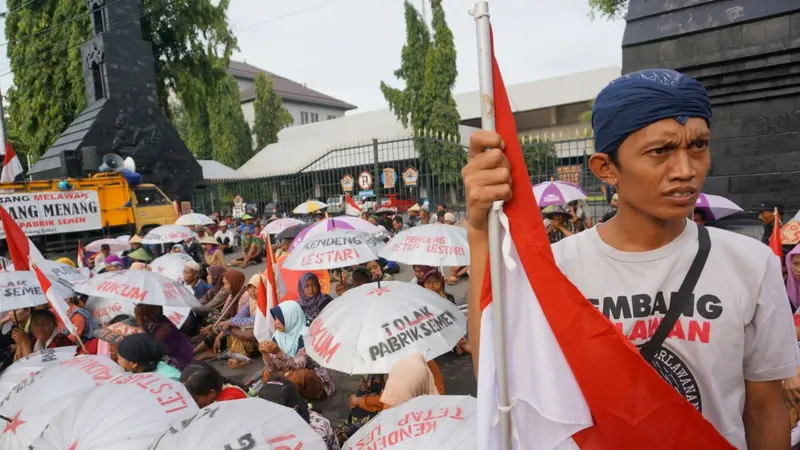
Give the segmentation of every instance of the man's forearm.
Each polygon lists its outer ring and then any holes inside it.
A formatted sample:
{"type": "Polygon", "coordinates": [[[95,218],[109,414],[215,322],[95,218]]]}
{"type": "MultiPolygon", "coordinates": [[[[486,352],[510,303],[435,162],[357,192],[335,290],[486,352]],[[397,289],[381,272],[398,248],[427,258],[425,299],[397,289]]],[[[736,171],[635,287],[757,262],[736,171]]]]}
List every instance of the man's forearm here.
{"type": "Polygon", "coordinates": [[[482,314],[480,302],[485,272],[489,254],[488,231],[485,229],[481,230],[470,228],[468,231],[468,238],[470,250],[470,267],[471,275],[469,279],[468,308],[468,326],[469,338],[472,349],[472,354],[474,369],[477,379],[480,345],[480,334],[481,318],[482,314]]]}
{"type": "Polygon", "coordinates": [[[784,450],[790,448],[790,434],[791,430],[789,410],[784,401],[780,381],[760,383],[775,383],[774,391],[778,394],[770,395],[770,401],[763,397],[751,401],[750,389],[748,389],[743,418],[745,427],[748,450],[784,450]]]}

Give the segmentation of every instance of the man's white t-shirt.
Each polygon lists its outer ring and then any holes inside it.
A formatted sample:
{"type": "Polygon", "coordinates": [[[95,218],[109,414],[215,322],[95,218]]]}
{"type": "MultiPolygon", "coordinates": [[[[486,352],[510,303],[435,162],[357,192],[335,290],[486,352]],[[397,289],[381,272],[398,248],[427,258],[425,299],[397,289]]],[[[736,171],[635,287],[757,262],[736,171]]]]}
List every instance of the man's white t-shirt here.
{"type": "MultiPolygon", "coordinates": [[[[770,381],[795,376],[795,350],[797,345],[791,312],[784,287],[778,258],[761,242],[748,237],[709,227],[711,246],[709,257],[694,292],[694,297],[654,360],[661,375],[693,405],[738,449],[747,449],[742,413],[745,401],[745,381],[770,381]]],[[[557,264],[571,282],[637,346],[647,342],[670,305],[670,296],[679,289],[697,252],[697,226],[689,220],[681,235],[664,247],[648,252],[624,252],[614,249],[601,240],[595,227],[562,240],[552,246],[557,264]]]]}

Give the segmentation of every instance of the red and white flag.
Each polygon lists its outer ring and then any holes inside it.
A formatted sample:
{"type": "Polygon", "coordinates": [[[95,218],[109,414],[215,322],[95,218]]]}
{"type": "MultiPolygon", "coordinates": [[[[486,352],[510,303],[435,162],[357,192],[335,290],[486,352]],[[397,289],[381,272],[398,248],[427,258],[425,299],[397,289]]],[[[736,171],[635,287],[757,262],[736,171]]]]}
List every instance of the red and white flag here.
{"type": "Polygon", "coordinates": [[[20,271],[25,271],[30,270],[30,260],[37,262],[45,260],[45,259],[38,249],[30,240],[4,207],[0,206],[0,222],[5,235],[6,245],[15,270],[20,271]]]}
{"type": "Polygon", "coordinates": [[[774,210],[774,219],[772,233],[769,239],[769,246],[773,252],[782,261],[784,257],[782,248],[781,231],[782,226],[779,212],[776,207],[774,210]]]}
{"type": "Polygon", "coordinates": [[[78,268],[84,268],[84,258],[85,256],[81,241],[78,241],[77,256],[77,264],[78,268]]]}
{"type": "Polygon", "coordinates": [[[51,308],[70,333],[77,336],[77,329],[71,320],[67,312],[69,307],[65,299],[71,294],[70,290],[60,285],[53,285],[35,264],[31,259],[32,270],[34,270],[47,300],[51,308]]]}
{"type": "Polygon", "coordinates": [[[278,297],[275,270],[275,260],[274,255],[269,238],[267,238],[266,263],[266,269],[261,278],[261,282],[258,288],[257,303],[258,309],[255,313],[254,335],[259,343],[260,342],[271,340],[275,331],[274,322],[269,312],[270,309],[276,306],[278,297]]]}
{"type": "Polygon", "coordinates": [[[0,183],[10,183],[15,181],[16,177],[24,172],[19,158],[10,142],[6,140],[5,143],[5,148],[2,171],[0,174],[0,183]]]}
{"type": "MultiPolygon", "coordinates": [[[[556,265],[542,220],[531,220],[531,211],[538,210],[523,156],[510,104],[497,63],[493,58],[492,65],[496,126],[505,143],[505,152],[511,164],[513,197],[503,208],[505,216],[503,246],[505,302],[503,339],[509,343],[506,356],[514,448],[535,450],[568,449],[594,450],[729,449],[733,448],[698,411],[660,377],[644,360],[633,345],[573,286],[556,265]]],[[[491,280],[488,263],[481,298],[482,313],[478,389],[478,449],[498,449],[500,444],[498,420],[497,377],[495,358],[491,280]]]]}
{"type": "Polygon", "coordinates": [[[346,201],[345,206],[345,213],[347,216],[360,217],[362,214],[362,210],[349,194],[345,194],[346,201]]]}

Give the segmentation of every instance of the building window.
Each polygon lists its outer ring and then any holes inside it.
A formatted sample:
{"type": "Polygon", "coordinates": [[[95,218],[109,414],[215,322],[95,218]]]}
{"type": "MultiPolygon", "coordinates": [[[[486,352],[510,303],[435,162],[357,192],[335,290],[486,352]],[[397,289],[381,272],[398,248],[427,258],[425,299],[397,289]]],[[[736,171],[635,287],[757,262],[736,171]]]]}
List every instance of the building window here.
{"type": "Polygon", "coordinates": [[[94,97],[95,101],[105,98],[104,87],[103,72],[101,66],[97,62],[93,62],[91,68],[92,78],[94,93],[94,97]]]}
{"type": "Polygon", "coordinates": [[[328,115],[326,119],[327,120],[331,120],[336,118],[336,116],[332,115],[328,115]]]}
{"type": "Polygon", "coordinates": [[[310,122],[314,123],[319,121],[319,117],[318,113],[310,113],[310,122]]]}
{"type": "Polygon", "coordinates": [[[309,123],[309,113],[304,111],[301,111],[301,124],[305,124],[309,123]]]}
{"type": "Polygon", "coordinates": [[[92,11],[92,15],[93,27],[94,35],[98,35],[103,33],[105,31],[105,27],[103,14],[103,10],[100,5],[95,4],[92,11]]]}

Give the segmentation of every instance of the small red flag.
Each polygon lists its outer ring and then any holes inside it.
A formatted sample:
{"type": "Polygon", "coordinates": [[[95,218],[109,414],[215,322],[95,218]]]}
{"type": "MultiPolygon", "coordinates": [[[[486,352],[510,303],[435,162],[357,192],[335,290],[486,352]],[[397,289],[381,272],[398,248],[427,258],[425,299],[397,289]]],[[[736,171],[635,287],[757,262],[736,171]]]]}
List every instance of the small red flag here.
{"type": "Polygon", "coordinates": [[[28,238],[19,226],[9,214],[4,207],[0,206],[0,216],[5,234],[6,244],[9,250],[9,254],[14,266],[14,270],[19,271],[31,271],[29,259],[31,252],[30,248],[31,244],[28,238]]]}
{"type": "Polygon", "coordinates": [[[773,253],[777,255],[782,262],[783,258],[783,254],[781,240],[781,225],[780,216],[777,208],[775,208],[774,213],[774,221],[773,226],[772,233],[769,240],[769,247],[772,249],[773,253]]]}

